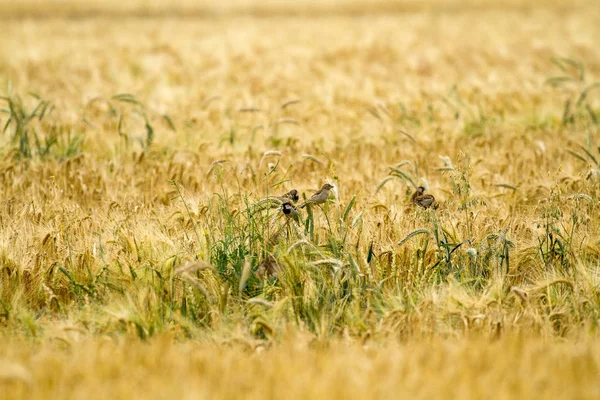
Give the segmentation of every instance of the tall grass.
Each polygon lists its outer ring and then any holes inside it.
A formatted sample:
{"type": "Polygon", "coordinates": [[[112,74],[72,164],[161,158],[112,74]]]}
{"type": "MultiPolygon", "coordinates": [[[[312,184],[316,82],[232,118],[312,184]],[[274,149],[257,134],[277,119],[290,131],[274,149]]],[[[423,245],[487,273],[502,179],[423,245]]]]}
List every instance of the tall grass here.
{"type": "MultiPolygon", "coordinates": [[[[511,372],[516,394],[530,395],[546,383],[556,391],[561,377],[582,378],[569,392],[572,396],[592,394],[600,301],[598,281],[600,250],[598,117],[598,60],[587,38],[600,36],[594,15],[575,8],[569,13],[480,12],[470,3],[470,12],[409,13],[386,16],[303,18],[186,20],[126,18],[128,30],[110,19],[74,19],[67,29],[57,21],[5,21],[6,38],[20,37],[19,43],[3,39],[0,74],[11,81],[0,101],[0,337],[20,346],[0,351],[12,364],[0,362],[0,385],[15,384],[14,397],[75,396],[75,371],[83,370],[85,382],[126,397],[131,392],[108,389],[106,382],[125,382],[123,367],[134,363],[149,374],[140,394],[160,380],[157,369],[172,381],[188,378],[211,395],[254,397],[250,383],[289,382],[296,397],[310,397],[327,387],[342,397],[383,397],[396,391],[426,398],[464,389],[474,397],[489,393],[474,371],[490,379],[511,372]],[[295,187],[305,200],[327,182],[335,183],[335,193],[326,204],[302,209],[299,220],[284,217],[277,197],[295,187]],[[426,210],[410,205],[410,196],[420,184],[436,197],[441,207],[426,210]],[[232,380],[214,387],[196,378],[195,369],[232,380]],[[79,366],[68,371],[50,361],[53,351],[61,361],[71,352],[79,366]],[[540,379],[539,384],[516,379],[514,370],[540,379]],[[532,32],[540,26],[555,27],[532,42],[532,32]],[[193,357],[195,348],[210,354],[209,361],[193,357]],[[573,58],[552,58],[555,46],[573,58]],[[428,393],[424,373],[436,387],[428,393]],[[104,351],[115,351],[115,359],[103,358],[104,351]]],[[[365,5],[343,2],[350,15],[365,5]]]]}

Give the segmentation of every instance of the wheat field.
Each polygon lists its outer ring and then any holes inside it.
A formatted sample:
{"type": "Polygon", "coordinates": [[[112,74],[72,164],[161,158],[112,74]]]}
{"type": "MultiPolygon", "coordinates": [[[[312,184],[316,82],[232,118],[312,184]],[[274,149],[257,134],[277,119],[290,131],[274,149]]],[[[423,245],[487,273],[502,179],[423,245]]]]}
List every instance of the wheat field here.
{"type": "Polygon", "coordinates": [[[0,397],[8,399],[256,399],[425,399],[600,398],[600,51],[600,10],[594,1],[380,0],[272,1],[150,1],[0,0],[0,260],[0,397]],[[276,197],[296,188],[303,202],[327,182],[335,186],[326,204],[299,209],[298,221],[284,217],[276,197]],[[437,199],[438,209],[414,207],[410,197],[419,185],[437,199]]]}

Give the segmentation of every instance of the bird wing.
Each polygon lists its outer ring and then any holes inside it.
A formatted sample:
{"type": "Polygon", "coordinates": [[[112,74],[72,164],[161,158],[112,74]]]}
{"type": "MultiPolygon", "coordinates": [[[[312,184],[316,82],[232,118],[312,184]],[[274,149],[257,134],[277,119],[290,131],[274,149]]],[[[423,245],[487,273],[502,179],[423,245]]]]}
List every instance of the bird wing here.
{"type": "Polygon", "coordinates": [[[435,198],[431,195],[422,195],[424,196],[420,196],[417,201],[419,202],[419,204],[426,208],[430,207],[435,202],[435,198]]]}

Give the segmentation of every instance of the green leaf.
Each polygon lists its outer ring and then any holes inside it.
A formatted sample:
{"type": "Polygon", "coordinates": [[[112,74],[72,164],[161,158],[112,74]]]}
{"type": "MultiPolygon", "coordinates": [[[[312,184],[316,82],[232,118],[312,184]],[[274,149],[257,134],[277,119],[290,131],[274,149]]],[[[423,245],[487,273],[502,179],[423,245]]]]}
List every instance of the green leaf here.
{"type": "Polygon", "coordinates": [[[405,165],[413,164],[408,160],[404,160],[400,162],[392,167],[390,168],[395,168],[397,169],[405,165]]]}
{"type": "Polygon", "coordinates": [[[42,121],[48,109],[49,103],[50,102],[44,102],[43,108],[41,110],[38,116],[39,121],[42,121]]]}
{"type": "Polygon", "coordinates": [[[5,133],[9,126],[12,121],[12,115],[7,121],[4,127],[2,132],[5,133]]]}
{"type": "Polygon", "coordinates": [[[417,186],[414,181],[411,175],[408,173],[399,169],[392,167],[390,167],[391,170],[390,175],[395,176],[401,179],[410,183],[416,188],[417,186]]]}
{"type": "Polygon", "coordinates": [[[427,235],[431,237],[433,237],[433,236],[430,231],[424,228],[420,228],[412,231],[404,238],[399,242],[398,241],[398,246],[402,246],[412,238],[419,235],[427,235]]]}
{"type": "Polygon", "coordinates": [[[356,196],[354,195],[346,207],[342,218],[343,221],[347,221],[346,220],[356,200],[356,196]]]}
{"type": "Polygon", "coordinates": [[[600,82],[596,82],[594,83],[589,85],[583,90],[582,90],[578,99],[576,102],[576,106],[579,107],[581,104],[587,97],[589,93],[590,92],[596,89],[600,88],[600,82]]]}
{"type": "Polygon", "coordinates": [[[392,179],[394,179],[394,176],[390,176],[386,178],[377,186],[375,193],[378,193],[386,183],[392,179]]]}
{"type": "Polygon", "coordinates": [[[584,146],[579,145],[579,146],[588,156],[598,167],[599,164],[597,160],[592,154],[592,153],[587,150],[584,146]]]}
{"type": "Polygon", "coordinates": [[[67,276],[69,280],[73,282],[74,280],[71,275],[64,267],[60,266],[59,269],[63,274],[67,276]]]}
{"type": "Polygon", "coordinates": [[[567,152],[580,160],[587,164],[589,162],[584,157],[577,153],[571,150],[568,150],[567,148],[567,152]]]}
{"type": "Polygon", "coordinates": [[[551,62],[559,68],[563,72],[567,73],[567,66],[570,66],[578,70],[578,77],[579,81],[583,82],[585,78],[585,70],[582,64],[579,62],[570,58],[564,57],[552,57],[551,62]]]}
{"type": "Polygon", "coordinates": [[[518,188],[512,185],[508,184],[496,184],[493,186],[500,187],[510,189],[517,192],[518,188]]]}
{"type": "Polygon", "coordinates": [[[590,104],[586,104],[586,109],[588,112],[592,120],[595,124],[598,124],[599,121],[598,118],[594,112],[589,105],[590,104]]]}
{"type": "Polygon", "coordinates": [[[119,94],[112,96],[112,99],[118,100],[118,101],[130,103],[135,104],[141,107],[142,107],[142,104],[136,99],[134,95],[127,93],[121,93],[123,94],[119,94]]]}
{"type": "Polygon", "coordinates": [[[146,118],[146,122],[145,125],[147,133],[146,138],[146,148],[149,148],[151,145],[153,141],[154,135],[154,130],[152,126],[146,118]]]}
{"type": "Polygon", "coordinates": [[[556,77],[552,77],[547,79],[544,83],[544,84],[549,85],[556,88],[557,87],[561,87],[564,83],[568,82],[572,82],[575,80],[571,77],[567,76],[558,76],[556,77]]]}
{"type": "Polygon", "coordinates": [[[174,132],[176,132],[177,131],[175,126],[171,118],[166,114],[162,116],[163,117],[167,123],[170,129],[174,132]]]}
{"type": "Polygon", "coordinates": [[[565,125],[568,123],[570,118],[571,112],[570,113],[571,107],[571,101],[569,98],[565,103],[564,109],[562,117],[562,124],[565,125]]]}

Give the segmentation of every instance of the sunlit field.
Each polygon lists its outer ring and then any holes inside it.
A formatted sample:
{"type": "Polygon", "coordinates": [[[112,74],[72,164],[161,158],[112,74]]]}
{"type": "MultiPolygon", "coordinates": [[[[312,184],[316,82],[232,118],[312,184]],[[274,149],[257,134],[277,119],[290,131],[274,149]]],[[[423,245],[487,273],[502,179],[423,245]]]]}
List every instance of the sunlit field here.
{"type": "Polygon", "coordinates": [[[600,361],[600,8],[592,1],[358,1],[192,1],[0,1],[0,399],[381,399],[600,398],[600,361]],[[436,206],[421,208],[411,196],[422,185],[436,206]],[[321,200],[312,197],[325,183],[334,186],[321,200]],[[294,188],[300,199],[280,198],[294,188]]]}

